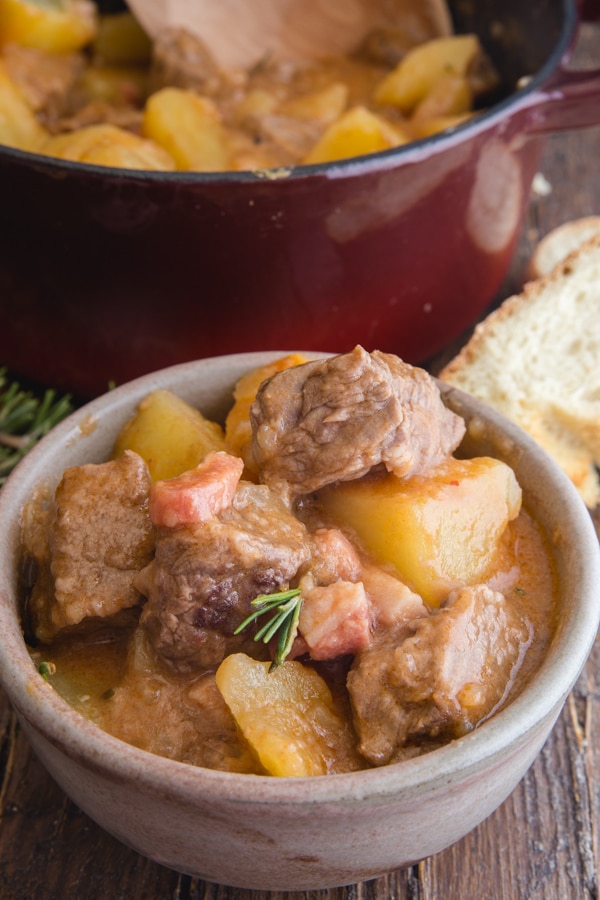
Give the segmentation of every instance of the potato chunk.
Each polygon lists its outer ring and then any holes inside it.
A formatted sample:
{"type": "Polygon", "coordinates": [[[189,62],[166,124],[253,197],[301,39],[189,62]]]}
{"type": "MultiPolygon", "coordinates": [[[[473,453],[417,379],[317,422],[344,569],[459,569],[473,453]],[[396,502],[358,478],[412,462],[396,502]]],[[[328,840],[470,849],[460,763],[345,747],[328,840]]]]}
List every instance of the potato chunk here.
{"type": "Polygon", "coordinates": [[[97,124],[81,128],[74,131],[55,135],[45,142],[38,150],[46,155],[81,163],[132,169],[167,171],[175,169],[173,161],[163,148],[124,129],[110,124],[97,124]]]}
{"type": "Polygon", "coordinates": [[[152,45],[149,38],[133,15],[127,11],[100,16],[98,30],[91,49],[96,60],[107,66],[143,65],[150,62],[152,55],[152,45]]]}
{"type": "Polygon", "coordinates": [[[34,2],[34,0],[0,0],[0,45],[14,43],[53,53],[65,53],[80,49],[90,42],[96,34],[98,25],[98,14],[96,4],[90,0],[46,0],[46,2],[34,2]]]}
{"type": "Polygon", "coordinates": [[[147,101],[142,125],[143,133],[165,149],[174,158],[178,170],[205,171],[222,171],[230,169],[230,162],[225,135],[218,110],[213,102],[189,90],[171,87],[166,87],[151,95],[147,101]]]}
{"type": "Polygon", "coordinates": [[[349,733],[337,711],[329,688],[318,673],[296,661],[289,661],[269,673],[270,663],[254,660],[241,652],[229,656],[221,663],[216,674],[217,685],[244,736],[257,755],[262,765],[270,774],[278,776],[301,776],[324,775],[346,761],[348,769],[356,767],[348,760],[353,758],[349,745],[349,733]]]}
{"type": "Polygon", "coordinates": [[[35,152],[49,138],[46,130],[39,122],[18,87],[9,76],[0,59],[0,144],[16,148],[22,150],[35,152]]]}
{"type": "Polygon", "coordinates": [[[409,138],[401,130],[382,117],[361,106],[355,106],[330,125],[316,144],[303,160],[305,164],[322,163],[386,150],[407,142],[409,138]]]}
{"type": "Polygon", "coordinates": [[[471,111],[472,105],[472,94],[469,82],[466,76],[447,73],[440,77],[414,111],[412,121],[424,121],[449,116],[461,115],[471,111]]]}
{"type": "Polygon", "coordinates": [[[396,68],[380,82],[375,92],[375,101],[380,104],[395,106],[408,115],[426,96],[440,78],[449,74],[465,76],[470,66],[483,51],[478,38],[475,34],[468,34],[437,38],[417,46],[406,54],[396,68]]]}
{"type": "Polygon", "coordinates": [[[348,100],[349,90],[348,86],[342,82],[334,82],[324,87],[316,89],[298,96],[293,96],[279,105],[278,112],[282,115],[294,117],[301,120],[314,122],[325,126],[336,120],[344,111],[348,100]]]}
{"type": "Polygon", "coordinates": [[[417,138],[424,138],[448,129],[457,127],[470,118],[473,113],[467,113],[459,115],[433,117],[422,120],[418,118],[412,120],[411,125],[414,137],[417,138]]]}
{"type": "MultiPolygon", "coordinates": [[[[112,104],[121,107],[142,102],[148,91],[149,74],[143,67],[135,65],[123,66],[107,66],[90,63],[84,70],[79,79],[78,85],[87,102],[92,103],[96,102],[112,104]]],[[[160,153],[167,157],[166,151],[160,148],[160,153]]],[[[174,169],[174,161],[170,161],[170,166],[174,169]]]]}
{"type": "Polygon", "coordinates": [[[197,466],[207,453],[226,449],[221,426],[205,418],[200,412],[172,393],[166,390],[155,390],[141,402],[135,415],[122,429],[117,438],[114,449],[114,456],[121,456],[126,449],[134,450],[146,461],[153,481],[171,479],[197,466]]]}
{"type": "Polygon", "coordinates": [[[352,527],[368,553],[379,563],[393,564],[403,581],[419,594],[430,608],[437,608],[453,588],[473,584],[484,578],[492,562],[507,523],[519,513],[522,493],[512,470],[505,463],[486,457],[467,460],[449,459],[430,474],[417,476],[403,481],[391,475],[365,478],[324,489],[319,495],[324,509],[338,524],[352,527]]]}

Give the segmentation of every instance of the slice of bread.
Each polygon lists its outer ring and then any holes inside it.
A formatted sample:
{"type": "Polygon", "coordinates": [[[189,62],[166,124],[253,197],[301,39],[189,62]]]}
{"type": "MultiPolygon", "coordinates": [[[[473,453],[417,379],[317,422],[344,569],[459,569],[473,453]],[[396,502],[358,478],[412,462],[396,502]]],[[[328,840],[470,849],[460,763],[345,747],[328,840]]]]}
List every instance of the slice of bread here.
{"type": "Polygon", "coordinates": [[[600,481],[597,469],[600,464],[600,235],[595,235],[548,275],[526,284],[522,293],[509,298],[476,327],[472,337],[459,354],[444,367],[439,378],[487,402],[528,431],[554,458],[575,484],[587,506],[593,509],[600,500],[600,481]]]}
{"type": "Polygon", "coordinates": [[[600,216],[588,216],[565,222],[552,230],[541,239],[534,250],[529,264],[528,273],[529,278],[533,279],[547,275],[559,264],[563,262],[569,255],[580,247],[587,240],[600,232],[600,216]]]}

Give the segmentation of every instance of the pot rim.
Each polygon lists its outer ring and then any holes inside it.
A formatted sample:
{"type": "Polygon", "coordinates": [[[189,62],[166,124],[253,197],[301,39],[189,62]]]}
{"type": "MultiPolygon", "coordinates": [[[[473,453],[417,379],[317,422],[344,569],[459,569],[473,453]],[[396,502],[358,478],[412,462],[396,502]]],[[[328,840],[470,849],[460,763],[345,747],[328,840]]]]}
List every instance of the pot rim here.
{"type": "Polygon", "coordinates": [[[22,163],[32,163],[58,178],[68,173],[85,173],[100,178],[153,183],[180,184],[251,183],[299,180],[316,176],[332,178],[367,174],[374,169],[381,170],[403,162],[408,163],[439,152],[473,134],[478,134],[509,114],[513,106],[517,112],[521,105],[535,99],[535,95],[549,80],[569,53],[580,22],[579,8],[580,0],[562,0],[564,18],[560,37],[550,55],[538,72],[506,97],[462,123],[431,136],[413,141],[392,149],[327,163],[235,172],[221,172],[159,171],[128,169],[70,161],[0,145],[0,158],[22,163]]]}
{"type": "MultiPolygon", "coordinates": [[[[152,791],[158,791],[188,803],[217,797],[245,805],[249,803],[301,805],[355,803],[371,797],[373,802],[392,795],[410,797],[469,777],[497,762],[506,749],[517,750],[531,732],[551,726],[582,669],[592,647],[600,619],[598,588],[600,581],[600,546],[591,520],[571,482],[539,446],[513,423],[456,389],[440,385],[450,405],[465,409],[469,417],[484,418],[496,433],[500,430],[510,446],[524,449],[530,471],[543,472],[551,484],[545,485],[543,495],[535,498],[547,510],[560,508],[561,520],[570,524],[569,541],[576,559],[570,561],[570,569],[579,573],[577,610],[569,606],[559,632],[534,678],[509,705],[469,734],[423,756],[374,769],[309,779],[303,778],[282,778],[215,771],[163,758],[131,746],[105,732],[74,710],[38,673],[29,656],[17,618],[14,557],[18,543],[19,520],[24,505],[41,481],[36,469],[50,449],[56,454],[71,443],[79,440],[93,421],[101,427],[103,414],[128,413],[150,389],[191,383],[205,366],[220,371],[233,364],[249,367],[284,354],[286,350],[228,355],[176,365],[128,383],[88,403],[57,426],[28,453],[0,492],[0,522],[5,518],[10,522],[0,553],[0,684],[29,729],[33,729],[71,758],[152,791]]],[[[328,355],[319,352],[308,354],[316,357],[328,355]]]]}

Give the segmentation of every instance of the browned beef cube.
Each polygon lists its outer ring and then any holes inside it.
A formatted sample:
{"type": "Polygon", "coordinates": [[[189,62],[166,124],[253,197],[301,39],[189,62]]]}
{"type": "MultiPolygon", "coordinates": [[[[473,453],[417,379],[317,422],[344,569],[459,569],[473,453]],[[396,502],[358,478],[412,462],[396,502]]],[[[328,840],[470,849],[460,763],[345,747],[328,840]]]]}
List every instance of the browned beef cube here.
{"type": "Polygon", "coordinates": [[[375,351],[370,354],[358,346],[351,353],[306,363],[278,373],[263,384],[251,409],[253,432],[252,452],[262,480],[288,500],[311,492],[331,483],[359,478],[381,463],[399,477],[408,477],[439,463],[457,447],[464,434],[464,421],[444,406],[436,383],[424,370],[412,367],[391,355],[375,351]]]}
{"type": "Polygon", "coordinates": [[[50,516],[49,558],[50,592],[34,591],[31,604],[37,636],[46,641],[62,628],[80,623],[88,617],[107,617],[140,603],[142,598],[134,584],[135,575],[153,558],[154,532],[147,510],[150,479],[146,464],[137,454],[128,451],[121,459],[101,464],[89,464],[67,469],[56,490],[50,516]]]}
{"type": "Polygon", "coordinates": [[[305,527],[290,513],[278,497],[267,487],[241,481],[230,506],[208,520],[194,526],[157,529],[156,558],[136,581],[148,598],[141,619],[155,652],[173,668],[184,671],[217,665],[239,642],[232,634],[251,610],[250,602],[258,595],[275,591],[289,582],[309,555],[309,541],[305,527]]]}
{"type": "Polygon", "coordinates": [[[408,744],[440,738],[449,739],[466,734],[501,703],[514,679],[531,638],[531,629],[506,602],[504,595],[483,585],[459,589],[451,594],[445,606],[433,614],[416,620],[398,644],[367,650],[359,656],[347,679],[361,751],[366,758],[377,765],[388,763],[408,744]]]}

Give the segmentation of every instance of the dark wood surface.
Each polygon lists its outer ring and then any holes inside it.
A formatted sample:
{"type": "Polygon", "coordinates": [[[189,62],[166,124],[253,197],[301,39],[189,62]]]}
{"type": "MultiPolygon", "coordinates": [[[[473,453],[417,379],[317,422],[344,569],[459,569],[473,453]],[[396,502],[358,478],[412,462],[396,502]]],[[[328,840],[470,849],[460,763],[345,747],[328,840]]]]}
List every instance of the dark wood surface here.
{"type": "MultiPolygon", "coordinates": [[[[0,900],[225,900],[420,900],[476,898],[483,900],[597,900],[600,896],[600,644],[599,640],[559,720],[540,755],[515,791],[489,819],[451,848],[412,867],[372,881],[338,889],[285,894],[238,890],[210,884],[176,873],[144,859],[106,834],[66,798],[35,758],[5,698],[0,693],[0,900]]],[[[582,131],[551,136],[539,169],[551,188],[551,193],[534,193],[514,263],[501,295],[505,296],[521,287],[529,254],[538,239],[555,226],[570,218],[600,213],[600,127],[582,131]]],[[[585,26],[580,47],[580,61],[600,61],[600,34],[585,26]]],[[[596,526],[600,536],[600,514],[596,514],[596,526]]]]}

